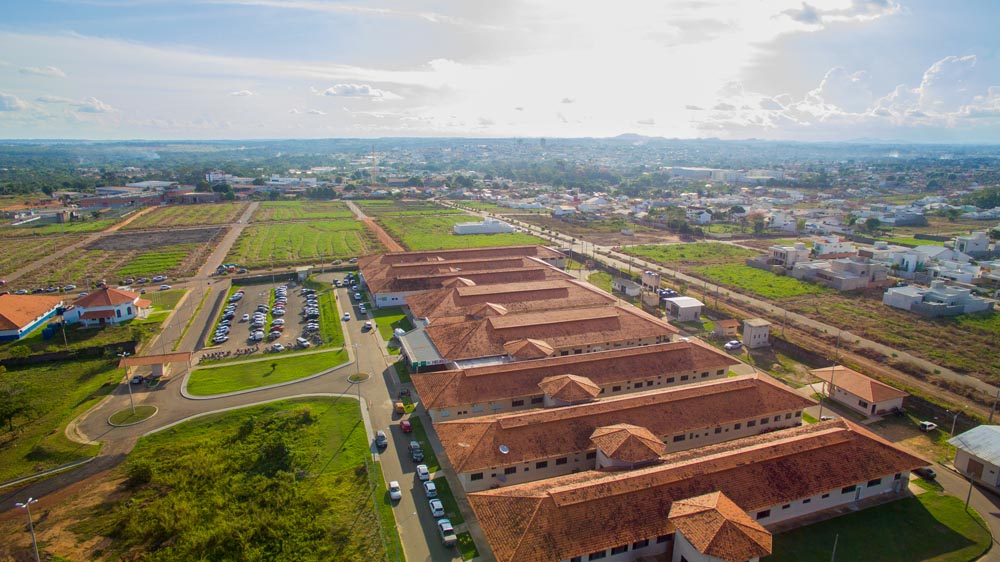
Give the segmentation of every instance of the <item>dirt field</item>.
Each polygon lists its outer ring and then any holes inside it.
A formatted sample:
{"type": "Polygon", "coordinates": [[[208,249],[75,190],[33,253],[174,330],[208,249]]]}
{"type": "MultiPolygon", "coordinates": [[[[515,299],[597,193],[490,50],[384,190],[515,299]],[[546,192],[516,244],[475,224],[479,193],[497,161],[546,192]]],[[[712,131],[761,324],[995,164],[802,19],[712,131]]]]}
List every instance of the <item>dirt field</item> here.
{"type": "Polygon", "coordinates": [[[215,228],[187,229],[180,229],[155,232],[133,233],[119,233],[107,235],[86,247],[87,250],[128,251],[150,249],[173,245],[207,243],[224,235],[227,227],[217,227],[215,228]]]}
{"type": "Polygon", "coordinates": [[[679,242],[680,238],[674,234],[628,223],[612,223],[608,221],[593,223],[582,221],[566,220],[545,215],[524,215],[517,218],[522,221],[537,226],[554,230],[564,235],[579,239],[604,245],[622,245],[672,243],[679,242]],[[635,235],[626,235],[621,233],[622,228],[629,228],[635,231],[635,235]]]}

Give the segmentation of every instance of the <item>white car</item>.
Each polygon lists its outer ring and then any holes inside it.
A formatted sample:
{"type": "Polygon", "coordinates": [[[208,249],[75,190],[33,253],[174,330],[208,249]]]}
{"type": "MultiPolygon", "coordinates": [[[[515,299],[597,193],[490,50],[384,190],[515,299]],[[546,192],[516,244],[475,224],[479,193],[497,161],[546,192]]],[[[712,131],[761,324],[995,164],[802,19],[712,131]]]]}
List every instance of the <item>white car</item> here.
{"type": "Polygon", "coordinates": [[[250,319],[250,315],[248,314],[243,314],[241,318],[240,322],[248,322],[250,319]]]}
{"type": "Polygon", "coordinates": [[[738,340],[731,340],[724,345],[724,348],[728,351],[738,350],[743,347],[743,343],[738,340]]]}
{"type": "Polygon", "coordinates": [[[161,282],[166,280],[166,277],[161,275],[159,275],[152,278],[153,283],[154,282],[161,282]]]}
{"type": "Polygon", "coordinates": [[[430,481],[430,473],[426,464],[420,464],[416,466],[416,473],[419,480],[424,481],[430,481]]]}
{"type": "Polygon", "coordinates": [[[280,352],[285,350],[284,346],[280,343],[276,343],[271,346],[271,350],[275,352],[280,352]]]}
{"type": "Polygon", "coordinates": [[[347,313],[344,313],[343,318],[344,321],[349,321],[351,318],[351,316],[349,312],[345,312],[347,313]]]}
{"type": "Polygon", "coordinates": [[[373,325],[371,321],[366,321],[364,325],[364,329],[367,330],[371,330],[373,327],[373,325]]]}
{"type": "Polygon", "coordinates": [[[443,504],[440,499],[430,499],[429,502],[429,506],[433,517],[445,517],[445,512],[443,504]]]}
{"type": "Polygon", "coordinates": [[[431,481],[425,481],[423,484],[424,491],[427,498],[437,498],[438,494],[435,483],[431,481]]]}
{"type": "Polygon", "coordinates": [[[159,287],[159,290],[164,291],[162,290],[167,290],[171,289],[171,286],[166,284],[164,284],[159,287]]]}
{"type": "Polygon", "coordinates": [[[398,481],[390,481],[389,484],[388,490],[391,501],[399,501],[402,496],[401,488],[398,481]]]}

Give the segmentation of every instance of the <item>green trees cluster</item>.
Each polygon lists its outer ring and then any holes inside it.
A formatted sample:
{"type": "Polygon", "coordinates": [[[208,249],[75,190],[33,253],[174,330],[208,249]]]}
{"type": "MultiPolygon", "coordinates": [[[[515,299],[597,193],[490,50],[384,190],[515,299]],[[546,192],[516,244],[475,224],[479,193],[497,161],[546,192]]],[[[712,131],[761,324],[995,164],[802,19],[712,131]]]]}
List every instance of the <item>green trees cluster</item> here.
{"type": "Polygon", "coordinates": [[[985,209],[991,209],[996,207],[1000,207],[1000,187],[991,187],[968,194],[961,199],[964,204],[974,205],[977,207],[985,209]]]}

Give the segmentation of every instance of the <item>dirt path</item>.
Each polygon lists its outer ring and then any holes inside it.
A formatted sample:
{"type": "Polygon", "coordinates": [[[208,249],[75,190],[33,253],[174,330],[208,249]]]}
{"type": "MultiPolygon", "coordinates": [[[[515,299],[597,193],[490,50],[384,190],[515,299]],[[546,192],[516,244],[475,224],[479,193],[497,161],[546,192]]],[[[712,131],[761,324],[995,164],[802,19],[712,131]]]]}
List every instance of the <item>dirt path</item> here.
{"type": "Polygon", "coordinates": [[[120,229],[129,224],[141,216],[150,212],[156,208],[151,206],[143,209],[137,212],[132,214],[129,218],[124,221],[115,224],[108,228],[103,231],[105,233],[114,232],[120,229]]]}
{"type": "Polygon", "coordinates": [[[368,227],[385,246],[389,252],[403,252],[407,250],[397,242],[379,225],[372,219],[363,213],[360,208],[350,201],[344,201],[358,219],[365,223],[368,227]]]}

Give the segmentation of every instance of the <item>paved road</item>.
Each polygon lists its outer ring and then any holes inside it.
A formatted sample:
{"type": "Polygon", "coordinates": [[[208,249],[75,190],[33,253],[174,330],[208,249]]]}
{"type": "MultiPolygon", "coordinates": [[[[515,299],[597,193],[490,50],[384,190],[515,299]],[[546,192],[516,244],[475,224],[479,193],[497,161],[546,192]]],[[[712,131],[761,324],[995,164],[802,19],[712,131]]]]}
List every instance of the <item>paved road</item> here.
{"type": "MultiPolygon", "coordinates": [[[[994,543],[990,551],[980,559],[980,562],[1000,562],[1000,545],[997,541],[1000,536],[1000,497],[975,486],[968,505],[981,515],[986,522],[992,535],[994,543]]],[[[964,477],[951,469],[940,465],[935,467],[938,481],[948,493],[964,500],[969,496],[969,483],[964,477]]]]}

